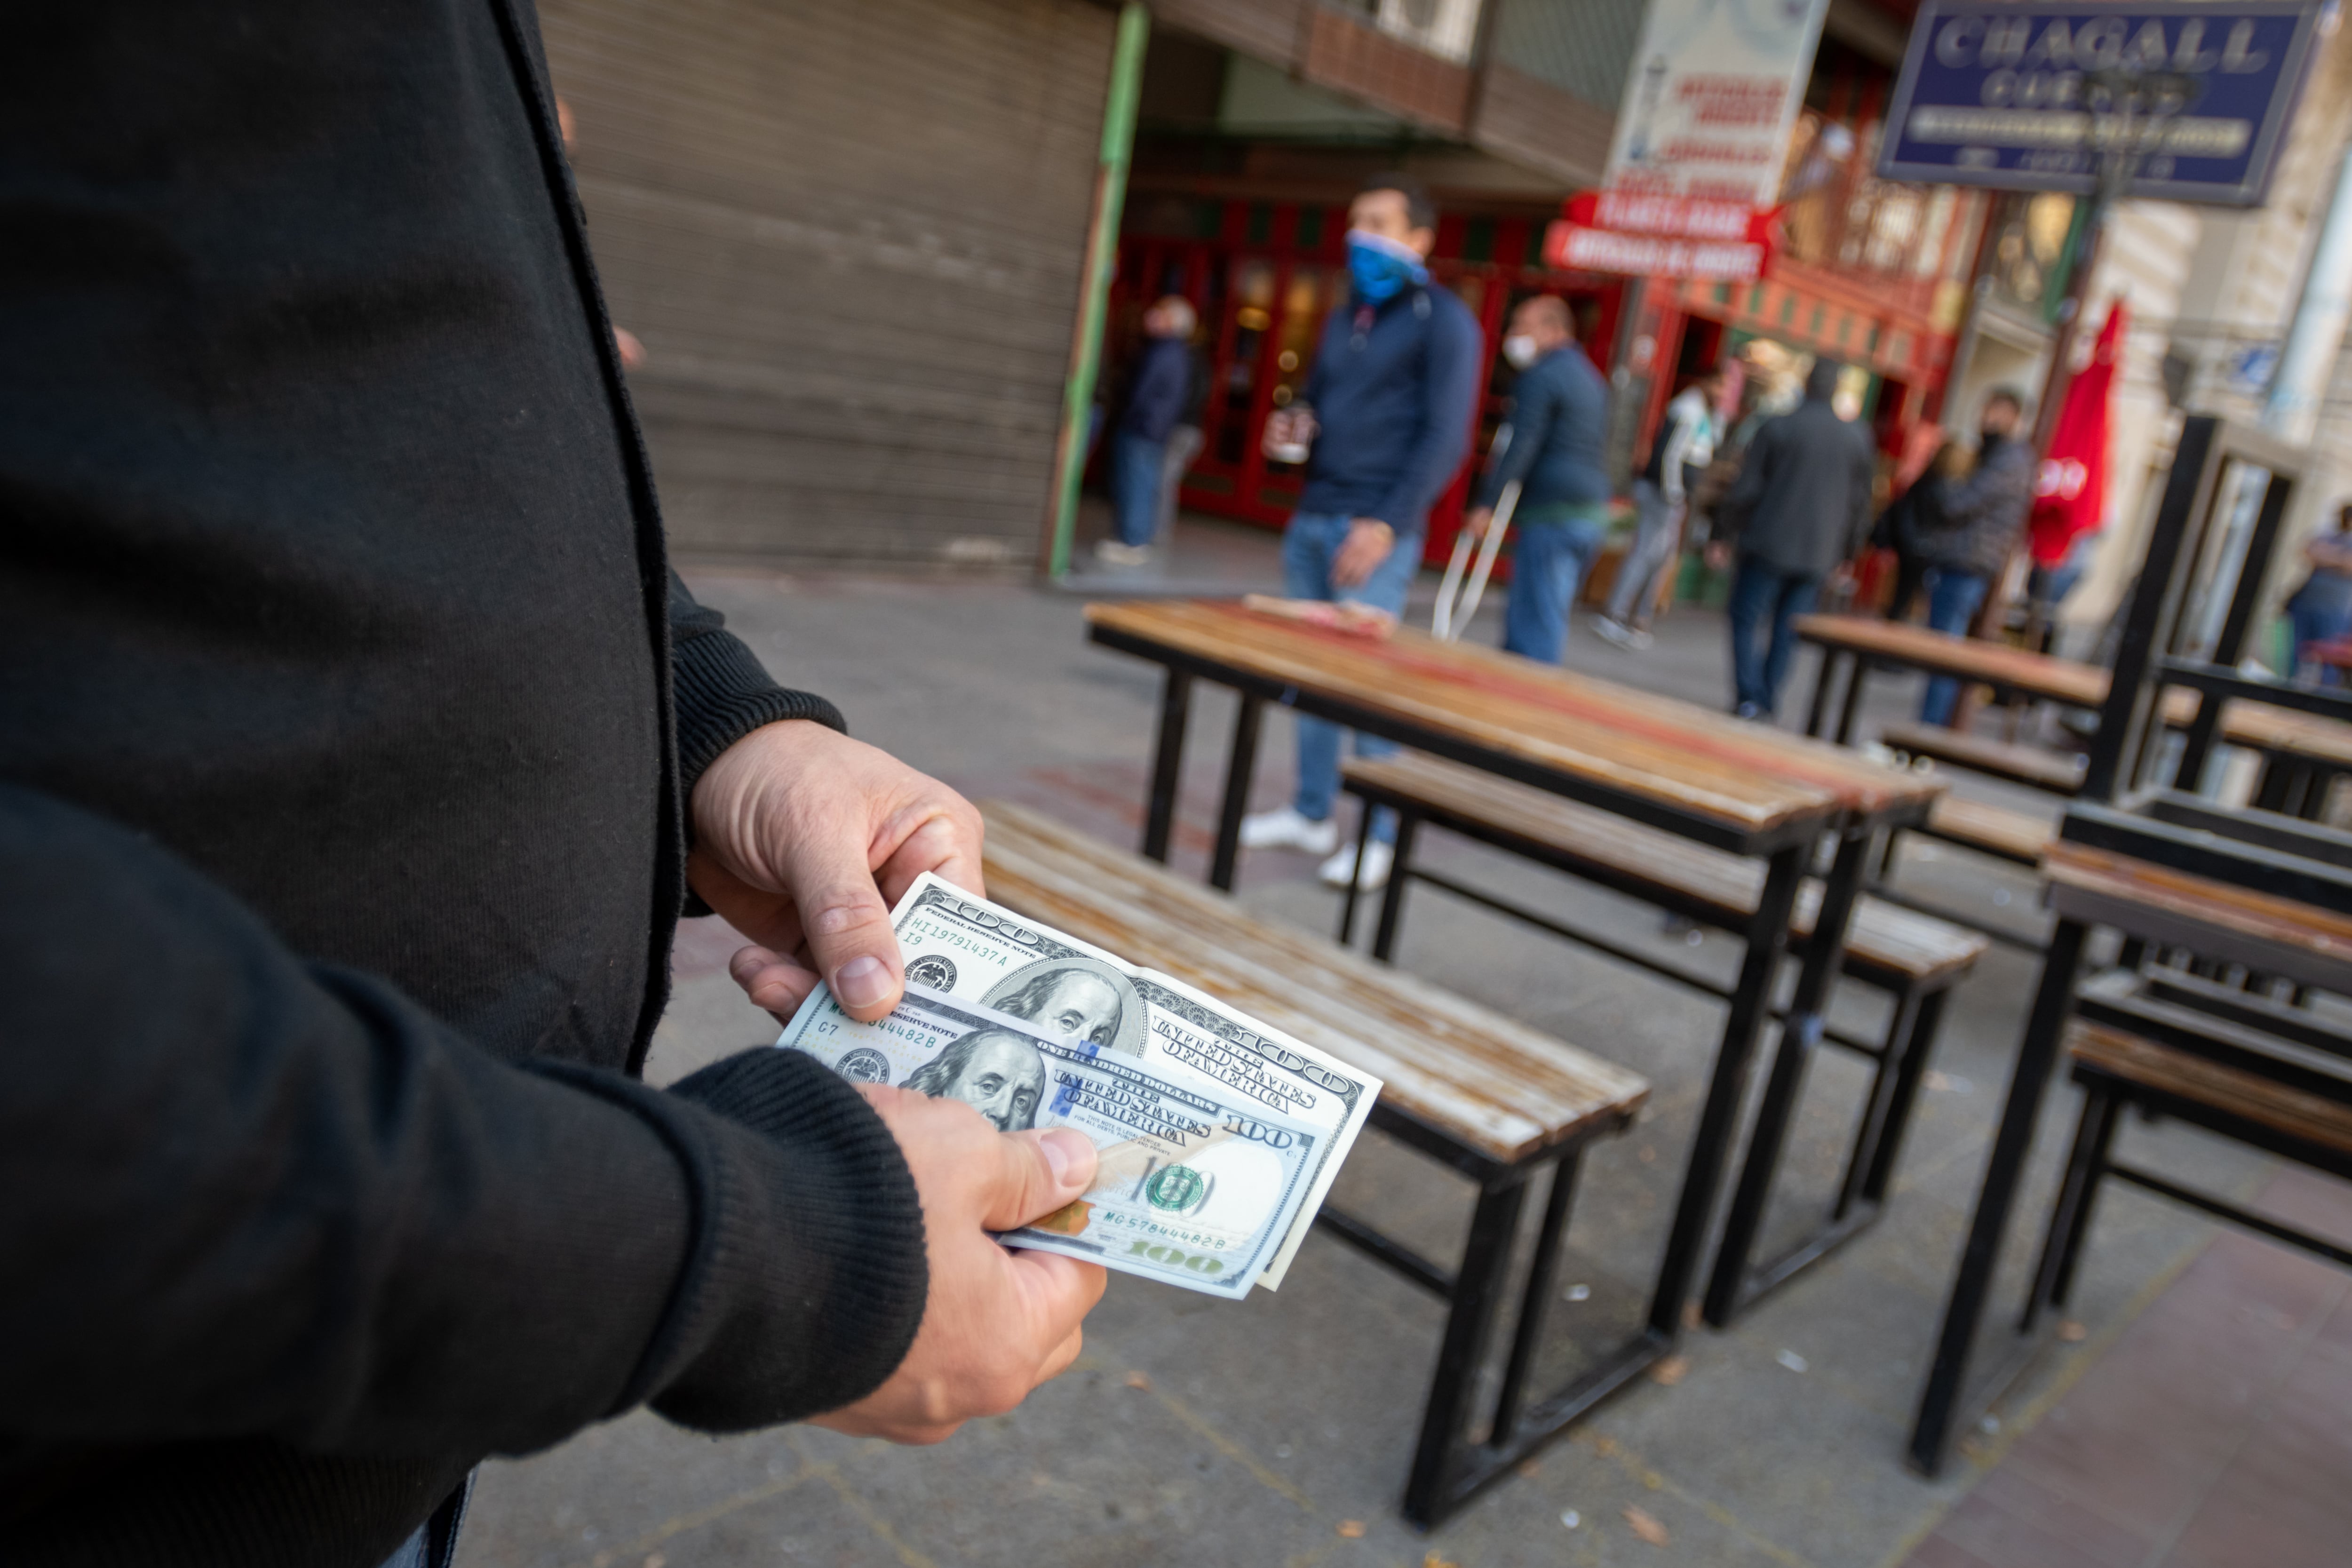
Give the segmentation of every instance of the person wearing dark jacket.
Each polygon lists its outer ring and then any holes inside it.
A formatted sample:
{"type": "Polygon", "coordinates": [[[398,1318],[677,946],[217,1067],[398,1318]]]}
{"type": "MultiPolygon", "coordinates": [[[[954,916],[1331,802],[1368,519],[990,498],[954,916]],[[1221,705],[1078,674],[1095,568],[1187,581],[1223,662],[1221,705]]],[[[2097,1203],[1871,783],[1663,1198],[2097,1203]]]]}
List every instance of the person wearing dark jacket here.
{"type": "Polygon", "coordinates": [[[1145,339],[1117,429],[1111,456],[1116,537],[1097,546],[1098,557],[1111,566],[1134,566],[1147,563],[1158,526],[1170,437],[1190,405],[1194,379],[1190,339],[1196,321],[1192,305],[1181,296],[1171,295],[1154,303],[1144,314],[1145,339]]]}
{"type": "Polygon", "coordinates": [[[1480,485],[1465,525],[1475,532],[1492,527],[1501,491],[1514,481],[1522,486],[1511,521],[1518,528],[1502,642],[1505,650],[1550,664],[1559,661],[1575,595],[1607,532],[1611,487],[1601,456],[1608,418],[1608,385],[1578,342],[1568,305],[1557,296],[1540,295],[1523,300],[1514,312],[1502,352],[1521,371],[1513,386],[1509,440],[1480,485]]]}
{"type": "Polygon", "coordinates": [[[733,972],[759,1005],[787,1011],[823,978],[858,1016],[880,1016],[903,986],[886,901],[926,868],[979,890],[979,820],[947,789],[847,737],[829,702],[778,685],[667,569],[650,476],[596,283],[528,6],[399,0],[357,9],[252,0],[231,10],[103,1],[47,13],[17,30],[18,89],[0,103],[0,1559],[9,1563],[340,1568],[448,1560],[468,1472],[641,1405],[712,1433],[801,1419],[915,1442],[1010,1405],[1071,1360],[1101,1271],[998,1247],[989,1234],[1065,1204],[1090,1176],[1091,1149],[1065,1131],[1000,1134],[967,1106],[844,1082],[799,1052],[747,1050],[658,1093],[637,1080],[665,994],[673,924],[707,903],[752,939],[733,972]]]}
{"type": "Polygon", "coordinates": [[[1812,365],[1800,406],[1764,423],[1754,436],[1720,514],[1736,533],[1737,567],[1727,606],[1736,711],[1742,718],[1771,718],[1794,657],[1793,619],[1812,610],[1823,580],[1843,569],[1864,540],[1871,511],[1875,454],[1865,430],[1838,416],[1832,403],[1842,366],[1826,359],[1812,365]]]}
{"type": "MultiPolygon", "coordinates": [[[[1988,396],[1979,419],[1980,442],[1973,469],[1964,478],[1947,481],[1942,488],[1942,527],[1920,534],[1920,554],[1927,566],[1929,628],[1950,635],[1965,637],[1990,588],[2006,570],[2032,505],[2035,461],[2031,445],[2013,437],[2022,409],[2021,397],[2008,389],[1996,389],[1988,396]]],[[[1939,726],[1951,722],[1961,684],[1950,677],[1931,677],[1923,691],[1920,721],[1939,726]]]]}
{"type": "MultiPolygon", "coordinates": [[[[1420,559],[1428,509],[1452,480],[1467,453],[1485,347],[1477,321],[1457,297],[1433,283],[1424,262],[1435,240],[1435,210],[1420,182],[1400,174],[1370,178],[1349,205],[1349,296],[1328,318],[1300,398],[1268,419],[1262,447],[1274,461],[1306,460],[1306,482],[1283,538],[1284,591],[1293,598],[1358,604],[1398,618],[1420,559]]],[[[1346,886],[1359,851],[1339,848],[1337,819],[1341,729],[1303,715],[1296,720],[1299,773],[1292,804],[1244,819],[1240,842],[1250,847],[1287,847],[1327,857],[1318,872],[1325,881],[1346,886]]],[[[1385,811],[1375,813],[1363,839],[1363,886],[1384,885],[1396,823],[1385,811]]],[[[1360,734],[1354,747],[1360,756],[1388,755],[1394,744],[1360,734]]]]}

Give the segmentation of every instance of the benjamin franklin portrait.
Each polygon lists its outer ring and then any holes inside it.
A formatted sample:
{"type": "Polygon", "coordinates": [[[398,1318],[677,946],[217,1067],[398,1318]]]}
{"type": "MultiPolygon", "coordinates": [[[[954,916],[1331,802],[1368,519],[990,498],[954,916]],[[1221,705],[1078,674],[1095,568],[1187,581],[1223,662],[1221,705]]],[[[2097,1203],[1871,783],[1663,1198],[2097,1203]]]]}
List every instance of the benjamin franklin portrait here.
{"type": "Polygon", "coordinates": [[[1031,1022],[1043,1034],[1092,1043],[1106,1050],[1139,1058],[1144,1054],[1145,1005],[1128,977],[1111,965],[1092,958],[1076,955],[1039,961],[1007,973],[981,998],[986,1005],[1031,1022]]]}
{"type": "Polygon", "coordinates": [[[973,1106],[1002,1131],[1031,1129],[1044,1095],[1046,1074],[1042,1056],[1031,1042],[1005,1028],[981,1027],[955,1041],[928,1064],[913,1071],[902,1087],[936,1098],[955,1098],[973,1106]]]}

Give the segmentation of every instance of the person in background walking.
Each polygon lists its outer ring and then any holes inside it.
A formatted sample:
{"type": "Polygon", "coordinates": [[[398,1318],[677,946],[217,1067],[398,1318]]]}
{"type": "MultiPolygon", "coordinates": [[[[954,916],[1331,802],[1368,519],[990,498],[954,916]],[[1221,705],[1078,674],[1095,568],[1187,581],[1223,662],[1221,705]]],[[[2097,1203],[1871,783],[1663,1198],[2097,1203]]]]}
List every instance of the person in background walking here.
{"type": "Polygon", "coordinates": [[[1192,306],[1179,295],[1161,298],[1144,313],[1146,339],[1115,434],[1112,468],[1116,537],[1097,543],[1097,557],[1106,565],[1135,568],[1150,563],[1158,525],[1171,437],[1191,399],[1194,376],[1190,340],[1196,321],[1192,306]]]}
{"type": "Polygon", "coordinates": [[[1522,487],[1512,519],[1518,526],[1502,646],[1507,651],[1547,663],[1559,662],[1577,592],[1606,534],[1611,488],[1601,459],[1609,409],[1606,382],[1581,349],[1569,306],[1557,296],[1538,295],[1521,301],[1514,312],[1502,353],[1520,372],[1514,387],[1509,440],[1482,482],[1464,525],[1476,533],[1496,526],[1495,509],[1505,488],[1516,480],[1522,487]]]}
{"type": "MultiPolygon", "coordinates": [[[[2305,647],[2311,643],[2329,641],[2352,634],[2352,503],[2340,508],[2334,531],[2313,538],[2304,546],[2309,574],[2284,604],[2294,638],[2290,674],[2300,677],[2305,670],[2305,647]]],[[[2318,682],[2326,685],[2341,685],[2341,671],[2332,666],[2318,666],[2318,682]]]]}
{"type": "MultiPolygon", "coordinates": [[[[1280,462],[1306,458],[1306,483],[1283,540],[1284,587],[1292,598],[1360,604],[1399,616],[1421,554],[1427,508],[1453,479],[1468,448],[1484,348],[1477,320],[1455,296],[1432,283],[1424,260],[1434,242],[1435,211],[1424,188],[1409,175],[1381,174],[1367,182],[1349,208],[1349,297],[1328,317],[1300,398],[1268,420],[1263,441],[1267,456],[1280,462]]],[[[1339,726],[1301,715],[1297,720],[1298,777],[1293,804],[1244,819],[1240,842],[1250,847],[1288,847],[1329,857],[1319,869],[1325,882],[1346,885],[1358,852],[1338,848],[1339,726]]],[[[1384,886],[1392,858],[1394,817],[1377,812],[1363,837],[1363,887],[1384,886]]],[[[1391,743],[1359,735],[1356,754],[1375,757],[1395,751],[1391,743]]]]}
{"type": "MultiPolygon", "coordinates": [[[[1208,369],[1194,341],[1195,331],[1190,325],[1180,339],[1185,352],[1186,394],[1178,418],[1166,441],[1153,542],[1157,546],[1171,544],[1181,480],[1204,447],[1203,413],[1208,393],[1208,369]]],[[[1184,309],[1184,319],[1189,322],[1194,318],[1190,303],[1172,296],[1184,309]]]]}
{"type": "Polygon", "coordinates": [[[1622,565],[1605,614],[1592,625],[1597,634],[1621,647],[1638,651],[1650,646],[1649,621],[1658,574],[1673,558],[1687,512],[1690,495],[1714,458],[1719,405],[1726,379],[1719,365],[1709,370],[1668,404],[1665,425],[1654,442],[1646,466],[1633,485],[1639,520],[1635,540],[1622,565]]]}
{"type": "Polygon", "coordinates": [[[1794,653],[1793,619],[1812,609],[1824,579],[1843,571],[1863,540],[1870,516],[1874,456],[1867,432],[1840,417],[1832,404],[1842,365],[1823,359],[1811,366],[1801,405],[1763,424],[1749,445],[1737,481],[1719,512],[1736,538],[1710,545],[1710,558],[1717,566],[1736,548],[1737,568],[1727,604],[1736,712],[1741,718],[1771,718],[1794,653]],[[1769,647],[1759,647],[1759,633],[1769,623],[1769,647]]]}
{"type": "MultiPolygon", "coordinates": [[[[1946,482],[1943,491],[1944,527],[1920,536],[1920,553],[1927,564],[1928,626],[1954,637],[1965,635],[1991,584],[2004,573],[2032,503],[2035,461],[2031,446],[2013,437],[2022,409],[2022,397],[2008,388],[1997,388],[1989,395],[1979,416],[1980,441],[1974,468],[1966,477],[1946,482]]],[[[1919,720],[1927,724],[1948,725],[1956,708],[1961,684],[1952,677],[1931,677],[1923,694],[1919,720]]]]}

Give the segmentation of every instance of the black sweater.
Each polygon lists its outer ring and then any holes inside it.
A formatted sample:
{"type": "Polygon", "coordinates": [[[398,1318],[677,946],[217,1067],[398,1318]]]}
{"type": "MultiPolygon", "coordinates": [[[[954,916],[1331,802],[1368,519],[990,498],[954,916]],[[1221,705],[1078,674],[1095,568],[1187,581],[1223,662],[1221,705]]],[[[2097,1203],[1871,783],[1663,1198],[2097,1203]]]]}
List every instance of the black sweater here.
{"type": "Polygon", "coordinates": [[[914,1334],[925,1290],[920,1214],[904,1162],[862,1100],[803,1057],[751,1051],[661,1095],[633,1081],[664,999],[668,943],[684,897],[682,802],[703,765],[751,728],[783,718],[840,723],[823,700],[781,689],[667,572],[646,463],[615,363],[525,0],[379,0],[362,5],[98,0],[19,17],[0,100],[0,1560],[374,1566],[484,1454],[530,1450],[642,1402],[714,1430],[793,1418],[854,1400],[888,1374],[914,1334]]]}

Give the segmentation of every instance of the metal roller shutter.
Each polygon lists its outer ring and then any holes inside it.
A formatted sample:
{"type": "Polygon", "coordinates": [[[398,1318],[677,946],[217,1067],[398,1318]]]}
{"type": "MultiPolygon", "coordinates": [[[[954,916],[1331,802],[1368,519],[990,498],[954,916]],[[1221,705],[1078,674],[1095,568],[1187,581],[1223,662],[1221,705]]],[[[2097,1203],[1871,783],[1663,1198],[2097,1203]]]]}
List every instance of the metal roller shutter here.
{"type": "Polygon", "coordinates": [[[613,317],[644,340],[649,362],[631,381],[677,552],[770,559],[1024,563],[1033,558],[1045,510],[1079,284],[1116,15],[1082,0],[545,0],[541,8],[551,74],[577,120],[576,170],[613,317]]]}

